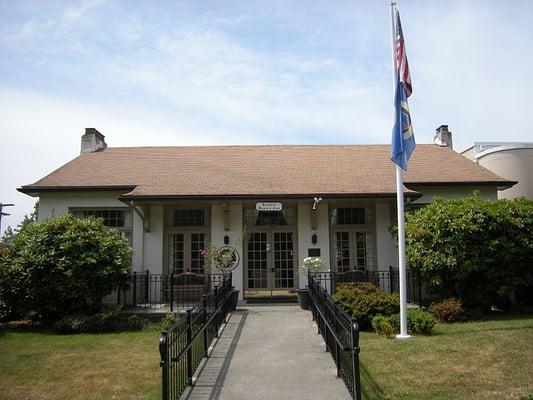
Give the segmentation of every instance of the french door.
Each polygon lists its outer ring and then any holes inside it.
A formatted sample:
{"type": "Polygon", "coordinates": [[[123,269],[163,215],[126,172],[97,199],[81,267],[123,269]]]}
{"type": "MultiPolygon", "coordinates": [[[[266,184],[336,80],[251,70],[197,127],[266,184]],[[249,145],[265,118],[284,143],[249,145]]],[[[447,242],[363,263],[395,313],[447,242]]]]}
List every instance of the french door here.
{"type": "Polygon", "coordinates": [[[203,232],[184,231],[186,232],[177,232],[169,233],[168,238],[168,272],[172,272],[177,274],[188,273],[202,274],[206,273],[204,257],[202,255],[202,251],[206,246],[206,234],[203,232]]]}
{"type": "Polygon", "coordinates": [[[277,231],[268,230],[248,233],[246,244],[246,289],[250,292],[263,292],[272,296],[273,292],[285,293],[289,290],[295,288],[296,280],[296,253],[294,243],[294,234],[290,231],[277,231]]]}
{"type": "Polygon", "coordinates": [[[353,270],[372,270],[374,266],[373,263],[373,245],[372,232],[354,229],[340,229],[336,230],[332,230],[331,245],[332,251],[332,264],[337,272],[345,272],[353,270]]]}

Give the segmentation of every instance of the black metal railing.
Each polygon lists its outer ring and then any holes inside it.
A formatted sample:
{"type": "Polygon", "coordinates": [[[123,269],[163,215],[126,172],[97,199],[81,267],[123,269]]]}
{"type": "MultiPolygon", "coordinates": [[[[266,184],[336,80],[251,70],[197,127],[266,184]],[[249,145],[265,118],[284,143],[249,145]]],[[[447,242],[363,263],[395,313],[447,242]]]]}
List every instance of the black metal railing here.
{"type": "MultiPolygon", "coordinates": [[[[331,294],[333,294],[338,286],[347,283],[356,283],[369,282],[374,284],[386,292],[391,293],[395,293],[399,292],[399,271],[390,266],[387,271],[374,271],[358,270],[343,272],[324,272],[314,273],[314,279],[319,282],[321,286],[331,294]]],[[[409,269],[407,269],[406,274],[407,302],[422,306],[424,302],[423,293],[423,285],[419,274],[409,269]]]]}
{"type": "Polygon", "coordinates": [[[193,307],[187,310],[172,327],[162,333],[159,343],[159,348],[161,359],[160,365],[162,370],[162,394],[163,400],[178,400],[187,387],[193,384],[193,377],[203,358],[209,356],[208,350],[210,345],[218,335],[222,323],[226,321],[227,316],[232,307],[231,300],[232,289],[231,276],[225,277],[217,284],[193,307]]]}
{"type": "Polygon", "coordinates": [[[133,272],[127,276],[125,287],[116,294],[116,300],[117,304],[129,307],[153,309],[164,308],[171,312],[188,309],[201,300],[203,296],[216,286],[221,283],[224,278],[223,274],[196,274],[192,273],[174,274],[153,274],[148,271],[142,272],[133,272]]]}
{"type": "Polygon", "coordinates": [[[308,291],[311,301],[311,308],[313,319],[317,323],[318,331],[322,336],[326,345],[326,349],[331,355],[335,363],[337,370],[337,376],[342,378],[354,399],[361,400],[361,389],[359,359],[359,328],[356,319],[348,315],[338,304],[334,302],[330,294],[310,273],[308,276],[308,291]]]}

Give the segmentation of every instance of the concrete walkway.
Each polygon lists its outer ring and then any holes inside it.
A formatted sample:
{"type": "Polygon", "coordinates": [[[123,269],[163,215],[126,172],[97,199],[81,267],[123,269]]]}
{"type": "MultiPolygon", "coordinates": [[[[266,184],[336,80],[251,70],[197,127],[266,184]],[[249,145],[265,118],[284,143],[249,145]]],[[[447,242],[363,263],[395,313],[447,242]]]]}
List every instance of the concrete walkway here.
{"type": "Polygon", "coordinates": [[[317,334],[316,325],[312,320],[310,312],[303,311],[296,305],[270,305],[266,306],[245,306],[238,309],[232,316],[206,364],[200,372],[198,380],[185,398],[189,400],[241,400],[286,399],[347,400],[351,398],[342,380],[336,377],[336,369],[330,354],[325,351],[325,346],[321,336],[317,334]]]}

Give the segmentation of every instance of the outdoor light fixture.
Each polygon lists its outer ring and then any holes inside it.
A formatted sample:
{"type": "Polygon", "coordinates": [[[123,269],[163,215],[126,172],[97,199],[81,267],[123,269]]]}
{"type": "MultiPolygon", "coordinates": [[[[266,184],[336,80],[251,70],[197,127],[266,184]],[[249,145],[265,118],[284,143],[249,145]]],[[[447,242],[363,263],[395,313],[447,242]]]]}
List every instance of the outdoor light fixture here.
{"type": "Polygon", "coordinates": [[[229,244],[230,240],[229,236],[227,235],[225,235],[224,238],[224,244],[227,245],[229,244]]]}
{"type": "Polygon", "coordinates": [[[315,232],[312,236],[311,240],[312,244],[316,244],[318,239],[317,236],[317,235],[315,232]]]}
{"type": "Polygon", "coordinates": [[[319,202],[323,200],[322,199],[321,197],[314,197],[314,201],[312,209],[314,211],[316,211],[317,207],[319,202]]]}

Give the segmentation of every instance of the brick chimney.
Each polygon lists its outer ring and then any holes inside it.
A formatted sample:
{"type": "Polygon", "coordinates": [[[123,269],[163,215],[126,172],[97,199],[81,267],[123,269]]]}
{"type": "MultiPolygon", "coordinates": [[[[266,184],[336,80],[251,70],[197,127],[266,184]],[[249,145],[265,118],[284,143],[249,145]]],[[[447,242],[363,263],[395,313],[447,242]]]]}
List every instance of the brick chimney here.
{"type": "Polygon", "coordinates": [[[448,130],[448,125],[442,125],[436,129],[436,132],[434,136],[434,143],[442,147],[448,147],[453,150],[452,137],[452,132],[448,130]]]}
{"type": "Polygon", "coordinates": [[[81,154],[102,151],[106,149],[107,145],[105,141],[105,136],[98,131],[94,128],[86,128],[84,134],[81,139],[81,154]]]}

